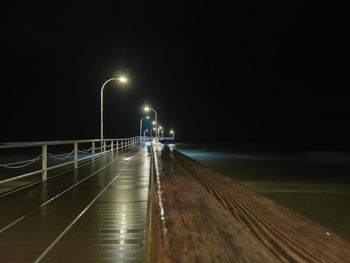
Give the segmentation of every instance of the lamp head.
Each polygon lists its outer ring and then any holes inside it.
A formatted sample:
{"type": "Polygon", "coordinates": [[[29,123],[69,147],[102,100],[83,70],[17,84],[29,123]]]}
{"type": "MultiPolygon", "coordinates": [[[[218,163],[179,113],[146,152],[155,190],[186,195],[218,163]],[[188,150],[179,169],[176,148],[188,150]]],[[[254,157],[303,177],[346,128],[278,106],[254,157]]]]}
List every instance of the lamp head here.
{"type": "Polygon", "coordinates": [[[122,83],[127,83],[128,79],[127,81],[127,78],[122,76],[122,77],[117,78],[117,80],[118,80],[122,83]]]}
{"type": "Polygon", "coordinates": [[[144,109],[144,111],[148,112],[150,109],[147,105],[144,109]]]}

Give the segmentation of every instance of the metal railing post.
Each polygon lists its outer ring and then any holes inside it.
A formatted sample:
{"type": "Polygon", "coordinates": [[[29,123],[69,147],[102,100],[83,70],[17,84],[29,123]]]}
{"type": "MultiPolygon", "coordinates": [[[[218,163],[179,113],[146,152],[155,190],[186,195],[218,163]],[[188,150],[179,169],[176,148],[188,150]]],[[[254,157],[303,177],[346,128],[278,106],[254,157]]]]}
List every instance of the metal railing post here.
{"type": "Polygon", "coordinates": [[[74,167],[75,169],[78,168],[78,143],[74,143],[74,167]]]}
{"type": "Polygon", "coordinates": [[[105,156],[106,150],[106,142],[104,139],[103,144],[103,153],[105,156]]]}
{"type": "Polygon", "coordinates": [[[92,160],[95,161],[95,142],[92,142],[92,160]]]}
{"type": "Polygon", "coordinates": [[[114,152],[114,148],[112,147],[114,147],[113,143],[113,139],[111,142],[111,152],[112,156],[114,152]]]}
{"type": "Polygon", "coordinates": [[[119,140],[117,139],[116,146],[117,154],[119,151],[119,140]]]}
{"type": "Polygon", "coordinates": [[[42,145],[42,181],[46,181],[47,179],[47,145],[42,145]]]}

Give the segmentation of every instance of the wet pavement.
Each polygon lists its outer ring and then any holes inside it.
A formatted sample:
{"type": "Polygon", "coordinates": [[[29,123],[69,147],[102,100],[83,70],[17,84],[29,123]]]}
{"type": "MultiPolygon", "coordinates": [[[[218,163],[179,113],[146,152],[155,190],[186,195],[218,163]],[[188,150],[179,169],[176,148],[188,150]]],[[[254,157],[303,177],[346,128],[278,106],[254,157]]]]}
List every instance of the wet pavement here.
{"type": "Polygon", "coordinates": [[[149,176],[150,172],[150,158],[147,154],[145,146],[131,151],[106,157],[91,164],[58,176],[43,183],[0,197],[0,262],[144,262],[143,248],[146,219],[149,176]]]}

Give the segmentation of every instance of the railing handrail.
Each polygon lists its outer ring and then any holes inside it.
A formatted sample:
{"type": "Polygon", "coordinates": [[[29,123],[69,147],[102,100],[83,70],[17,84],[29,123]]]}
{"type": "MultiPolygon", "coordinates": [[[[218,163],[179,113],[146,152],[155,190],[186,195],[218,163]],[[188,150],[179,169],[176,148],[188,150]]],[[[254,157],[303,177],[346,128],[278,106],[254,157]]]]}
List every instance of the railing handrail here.
{"type": "Polygon", "coordinates": [[[123,138],[105,139],[102,140],[100,139],[96,139],[76,140],[68,140],[52,141],[48,141],[28,142],[6,142],[0,143],[0,149],[3,148],[15,148],[28,147],[32,147],[46,145],[51,145],[49,146],[56,145],[62,145],[78,143],[84,143],[99,142],[103,141],[107,142],[112,141],[123,140],[132,139],[140,137],[141,136],[136,136],[132,137],[123,138]]]}

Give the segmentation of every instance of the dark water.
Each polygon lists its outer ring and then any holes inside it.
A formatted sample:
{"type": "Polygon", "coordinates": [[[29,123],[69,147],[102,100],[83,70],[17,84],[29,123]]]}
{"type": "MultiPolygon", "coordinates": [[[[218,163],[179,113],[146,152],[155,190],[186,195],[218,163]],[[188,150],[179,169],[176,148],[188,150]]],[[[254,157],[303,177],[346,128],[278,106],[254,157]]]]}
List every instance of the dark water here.
{"type": "Polygon", "coordinates": [[[282,150],[264,151],[248,150],[244,151],[235,149],[222,145],[190,144],[176,143],[176,149],[190,157],[197,160],[218,172],[268,197],[281,204],[299,212],[346,238],[350,240],[350,152],[328,151],[294,151],[282,150]]]}

